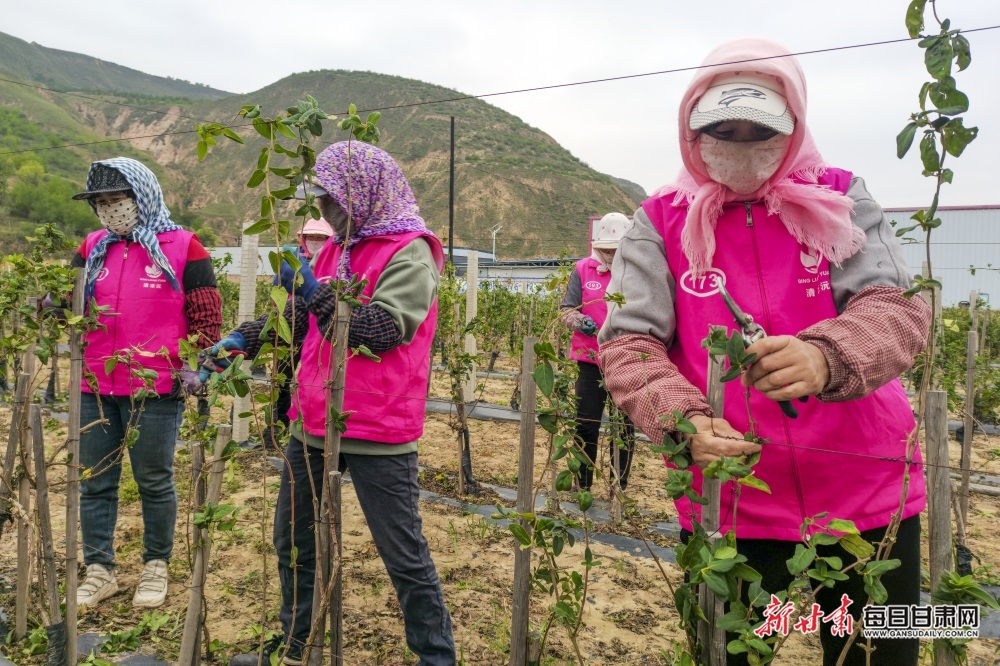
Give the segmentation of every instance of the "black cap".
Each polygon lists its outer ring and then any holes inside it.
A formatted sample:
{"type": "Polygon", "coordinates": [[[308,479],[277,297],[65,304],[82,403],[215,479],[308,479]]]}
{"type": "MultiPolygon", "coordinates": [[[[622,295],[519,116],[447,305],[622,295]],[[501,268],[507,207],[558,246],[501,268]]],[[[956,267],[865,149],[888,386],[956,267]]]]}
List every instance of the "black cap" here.
{"type": "Polygon", "coordinates": [[[114,168],[103,164],[95,163],[91,168],[88,178],[88,190],[72,196],[73,200],[89,199],[100,194],[114,192],[130,191],[132,187],[123,174],[114,168]]]}

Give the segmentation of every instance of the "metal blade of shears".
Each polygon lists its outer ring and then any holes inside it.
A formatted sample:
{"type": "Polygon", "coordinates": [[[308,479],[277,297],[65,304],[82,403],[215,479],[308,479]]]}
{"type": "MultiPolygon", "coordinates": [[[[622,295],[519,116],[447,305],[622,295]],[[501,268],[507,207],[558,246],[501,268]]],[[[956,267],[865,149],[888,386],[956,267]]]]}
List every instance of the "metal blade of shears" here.
{"type": "MultiPolygon", "coordinates": [[[[766,333],[762,327],[754,322],[752,316],[744,312],[735,302],[720,279],[716,285],[726,305],[740,329],[742,338],[747,346],[765,337],[766,333]]],[[[790,418],[798,418],[798,412],[789,400],[778,401],[779,406],[783,413],[790,418]]],[[[798,399],[802,402],[806,402],[808,398],[804,396],[798,399]]]]}

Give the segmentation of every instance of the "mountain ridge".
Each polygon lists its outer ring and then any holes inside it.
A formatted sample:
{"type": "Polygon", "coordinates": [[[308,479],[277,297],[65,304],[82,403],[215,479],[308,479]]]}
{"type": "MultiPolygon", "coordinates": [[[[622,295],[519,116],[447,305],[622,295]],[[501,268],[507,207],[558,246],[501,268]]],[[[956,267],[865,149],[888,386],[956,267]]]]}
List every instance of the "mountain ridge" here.
{"type": "MultiPolygon", "coordinates": [[[[256,219],[260,195],[244,188],[263,141],[240,121],[232,124],[249,143],[245,148],[224,140],[205,161],[197,161],[193,123],[232,120],[242,104],[262,103],[264,115],[274,115],[311,93],[329,113],[341,112],[352,102],[362,109],[383,108],[381,145],[400,163],[415,192],[428,226],[447,243],[449,118],[456,116],[455,244],[490,247],[490,228],[496,223],[505,227],[496,240],[501,259],[583,253],[587,244],[587,219],[615,210],[630,214],[645,195],[637,185],[594,171],[541,130],[488,103],[438,85],[388,74],[339,70],[312,70],[289,75],[255,92],[212,99],[172,100],[163,110],[129,104],[136,92],[103,92],[98,100],[73,97],[50,91],[23,91],[12,101],[9,89],[0,84],[0,105],[20,104],[25,111],[25,122],[47,127],[58,117],[63,141],[73,134],[121,139],[138,159],[155,160],[173,216],[219,243],[238,242],[242,222],[256,219]]],[[[70,166],[65,156],[51,173],[82,185],[86,166],[70,166]]],[[[75,161],[111,156],[100,147],[74,148],[75,161]]],[[[347,138],[330,124],[325,142],[347,138]]],[[[0,146],[12,142],[0,119],[0,146]]],[[[18,158],[12,174],[27,160],[18,158]]],[[[30,144],[22,139],[17,146],[24,149],[30,144]]]]}

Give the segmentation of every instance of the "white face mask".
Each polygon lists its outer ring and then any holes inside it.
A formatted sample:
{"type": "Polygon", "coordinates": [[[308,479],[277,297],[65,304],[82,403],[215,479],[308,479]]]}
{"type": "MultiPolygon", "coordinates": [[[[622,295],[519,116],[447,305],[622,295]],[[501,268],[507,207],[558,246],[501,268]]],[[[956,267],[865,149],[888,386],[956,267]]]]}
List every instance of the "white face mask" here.
{"type": "Polygon", "coordinates": [[[127,235],[139,223],[139,214],[136,200],[130,197],[111,204],[96,204],[95,209],[102,225],[113,233],[122,236],[127,235]]]}
{"type": "Polygon", "coordinates": [[[785,135],[779,134],[765,141],[732,142],[720,140],[702,133],[699,138],[701,156],[709,176],[716,182],[724,185],[737,194],[751,194],[759,190],[778,169],[785,154],[789,137],[785,135]]]}
{"type": "Polygon", "coordinates": [[[306,240],[305,245],[306,249],[311,256],[315,256],[325,244],[325,241],[319,240],[316,241],[312,240],[306,240]]]}

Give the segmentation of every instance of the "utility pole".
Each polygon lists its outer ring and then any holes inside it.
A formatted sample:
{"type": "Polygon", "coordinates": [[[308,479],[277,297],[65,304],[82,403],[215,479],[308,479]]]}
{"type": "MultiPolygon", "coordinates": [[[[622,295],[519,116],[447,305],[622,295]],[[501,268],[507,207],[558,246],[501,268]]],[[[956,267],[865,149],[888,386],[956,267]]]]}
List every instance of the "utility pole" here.
{"type": "Polygon", "coordinates": [[[491,228],[492,240],[492,247],[493,261],[496,262],[496,237],[498,233],[502,228],[502,227],[499,223],[491,228]]]}
{"type": "Polygon", "coordinates": [[[454,195],[455,173],[455,120],[454,116],[450,116],[450,170],[449,193],[449,224],[448,247],[448,262],[454,266],[453,256],[454,244],[454,195]]]}

